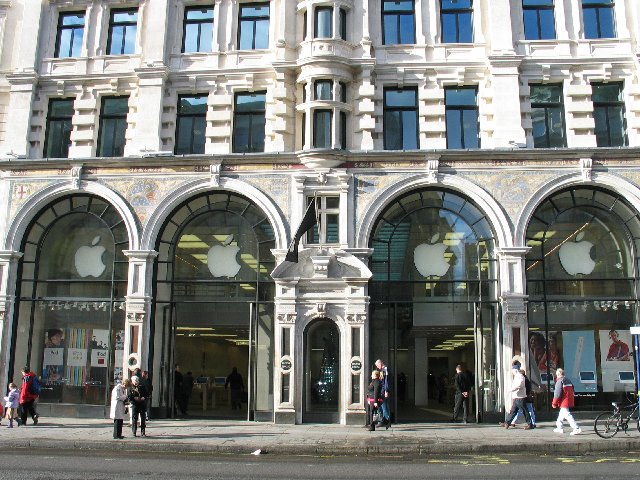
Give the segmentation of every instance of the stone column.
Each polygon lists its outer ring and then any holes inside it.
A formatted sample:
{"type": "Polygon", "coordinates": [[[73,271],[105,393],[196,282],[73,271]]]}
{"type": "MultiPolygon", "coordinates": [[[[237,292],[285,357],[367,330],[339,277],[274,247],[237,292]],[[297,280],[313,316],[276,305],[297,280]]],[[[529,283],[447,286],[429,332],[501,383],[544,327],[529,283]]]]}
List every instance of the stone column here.
{"type": "Polygon", "coordinates": [[[7,122],[4,147],[1,155],[15,158],[20,157],[26,157],[28,153],[28,143],[32,105],[38,79],[36,74],[32,73],[15,73],[6,76],[9,86],[9,104],[6,111],[10,113],[11,121],[7,122]]]}
{"type": "Polygon", "coordinates": [[[15,297],[18,263],[23,253],[15,251],[0,251],[0,352],[2,352],[0,359],[0,388],[5,392],[8,380],[7,375],[12,378],[13,372],[7,372],[11,352],[10,351],[12,327],[12,320],[14,316],[15,308],[15,297]]]}
{"type": "Polygon", "coordinates": [[[136,72],[139,78],[137,95],[135,99],[137,106],[135,117],[135,132],[126,141],[124,156],[151,154],[162,150],[161,133],[164,89],[168,74],[167,67],[140,68],[136,72]]]}
{"type": "Polygon", "coordinates": [[[124,356],[123,372],[128,372],[124,375],[128,377],[135,368],[148,369],[148,348],[149,340],[153,263],[159,252],[142,250],[138,251],[129,250],[123,252],[129,259],[128,283],[127,287],[124,356]]]}

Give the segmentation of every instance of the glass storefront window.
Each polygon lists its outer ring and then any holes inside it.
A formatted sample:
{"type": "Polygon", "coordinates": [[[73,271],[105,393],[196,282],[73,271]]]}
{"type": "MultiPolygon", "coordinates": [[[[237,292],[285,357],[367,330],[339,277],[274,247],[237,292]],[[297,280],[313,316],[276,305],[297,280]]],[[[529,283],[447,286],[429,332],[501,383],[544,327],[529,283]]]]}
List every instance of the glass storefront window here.
{"type": "Polygon", "coordinates": [[[125,302],[128,261],[122,252],[128,248],[128,236],[122,219],[112,206],[93,196],[81,195],[62,199],[44,209],[36,218],[25,236],[21,269],[16,333],[14,341],[13,380],[21,378],[19,372],[23,365],[28,365],[42,377],[41,403],[107,405],[111,386],[122,377],[124,342],[125,302]]]}
{"type": "Polygon", "coordinates": [[[635,367],[632,355],[632,339],[629,328],[635,324],[638,280],[637,267],[637,246],[633,241],[640,231],[640,222],[633,210],[621,196],[593,188],[579,188],[557,192],[540,205],[532,217],[527,232],[527,245],[531,248],[526,260],[527,286],[529,297],[529,362],[530,376],[543,393],[540,403],[549,403],[556,369],[562,365],[574,385],[577,398],[576,407],[585,410],[600,409],[612,401],[623,400],[625,392],[635,391],[635,367]]]}

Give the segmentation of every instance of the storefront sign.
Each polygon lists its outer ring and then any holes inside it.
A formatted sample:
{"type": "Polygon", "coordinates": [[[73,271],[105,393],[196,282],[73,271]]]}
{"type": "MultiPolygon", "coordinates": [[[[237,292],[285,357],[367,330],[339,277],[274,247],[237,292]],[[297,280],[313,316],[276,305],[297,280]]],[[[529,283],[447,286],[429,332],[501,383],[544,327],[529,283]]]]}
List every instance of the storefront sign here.
{"type": "Polygon", "coordinates": [[[351,370],[354,372],[359,372],[362,368],[362,362],[358,359],[353,359],[351,362],[351,370]]]}
{"type": "Polygon", "coordinates": [[[283,358],[281,361],[281,370],[284,371],[288,371],[291,369],[292,365],[292,364],[291,360],[287,358],[283,358]]]}

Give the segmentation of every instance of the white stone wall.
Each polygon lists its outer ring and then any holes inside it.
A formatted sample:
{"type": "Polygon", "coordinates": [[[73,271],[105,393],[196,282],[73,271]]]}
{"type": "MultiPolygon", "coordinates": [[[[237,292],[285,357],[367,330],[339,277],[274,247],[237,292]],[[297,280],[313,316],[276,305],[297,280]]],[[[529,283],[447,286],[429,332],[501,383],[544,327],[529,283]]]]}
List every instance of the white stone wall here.
{"type": "MultiPolygon", "coordinates": [[[[0,1],[0,91],[9,94],[0,111],[0,156],[17,155],[38,158],[42,156],[48,100],[52,96],[74,96],[77,100],[71,156],[79,158],[94,157],[99,108],[91,104],[104,92],[130,95],[130,117],[125,156],[173,149],[177,95],[188,92],[210,95],[205,153],[230,153],[233,128],[233,92],[267,90],[267,124],[265,144],[266,152],[293,152],[311,144],[302,138],[302,110],[301,87],[316,78],[328,78],[346,82],[349,94],[346,106],[349,150],[378,150],[383,148],[382,90],[386,86],[414,86],[418,88],[420,149],[446,149],[446,132],[443,89],[448,86],[477,85],[481,149],[532,146],[528,84],[558,82],[563,84],[568,147],[594,147],[595,141],[589,84],[593,81],[623,81],[630,147],[640,145],[637,50],[640,45],[640,8],[634,0],[622,0],[615,3],[617,39],[584,40],[580,1],[556,2],[555,13],[557,40],[524,41],[521,2],[505,0],[474,1],[473,44],[441,44],[439,2],[417,0],[415,17],[416,45],[382,45],[381,1],[325,0],[270,0],[269,49],[240,52],[237,45],[239,1],[214,0],[214,23],[211,53],[180,54],[185,5],[208,5],[212,3],[169,0],[115,1],[51,0],[34,9],[32,0],[0,1]],[[136,50],[132,55],[105,55],[110,8],[138,7],[136,50]],[[53,58],[59,12],[85,11],[86,21],[80,58],[53,58]],[[334,39],[313,39],[313,8],[330,5],[334,7],[334,39]],[[338,9],[347,11],[347,40],[339,39],[338,9]],[[307,19],[307,37],[302,39],[304,13],[307,19]]],[[[307,116],[307,132],[311,123],[307,116]]]]}

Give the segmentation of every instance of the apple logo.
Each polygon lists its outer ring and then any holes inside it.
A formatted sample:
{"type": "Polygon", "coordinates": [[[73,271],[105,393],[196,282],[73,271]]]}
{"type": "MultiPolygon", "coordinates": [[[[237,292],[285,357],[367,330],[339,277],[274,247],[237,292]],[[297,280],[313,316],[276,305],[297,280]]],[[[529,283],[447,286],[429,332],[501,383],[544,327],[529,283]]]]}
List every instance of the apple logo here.
{"type": "Polygon", "coordinates": [[[101,276],[107,267],[102,260],[102,256],[106,250],[104,246],[97,245],[100,241],[101,237],[98,235],[93,240],[90,246],[83,246],[78,249],[75,254],[75,267],[79,276],[84,277],[90,276],[97,277],[101,276]]]}
{"type": "Polygon", "coordinates": [[[596,264],[590,255],[590,251],[593,245],[590,241],[581,241],[586,232],[580,232],[576,237],[576,242],[565,241],[559,249],[559,256],[560,262],[565,271],[570,275],[584,274],[589,275],[594,269],[596,264]]]}
{"type": "Polygon", "coordinates": [[[423,243],[417,246],[414,251],[414,264],[419,273],[424,277],[435,276],[443,277],[446,274],[450,266],[444,255],[448,247],[443,243],[435,243],[439,238],[440,234],[436,233],[432,238],[430,243],[423,243]]]}
{"type": "Polygon", "coordinates": [[[239,271],[241,267],[236,260],[236,255],[240,249],[237,245],[230,245],[233,239],[233,235],[229,235],[222,245],[216,245],[210,248],[207,255],[207,261],[209,270],[214,277],[235,277],[239,271]]]}

